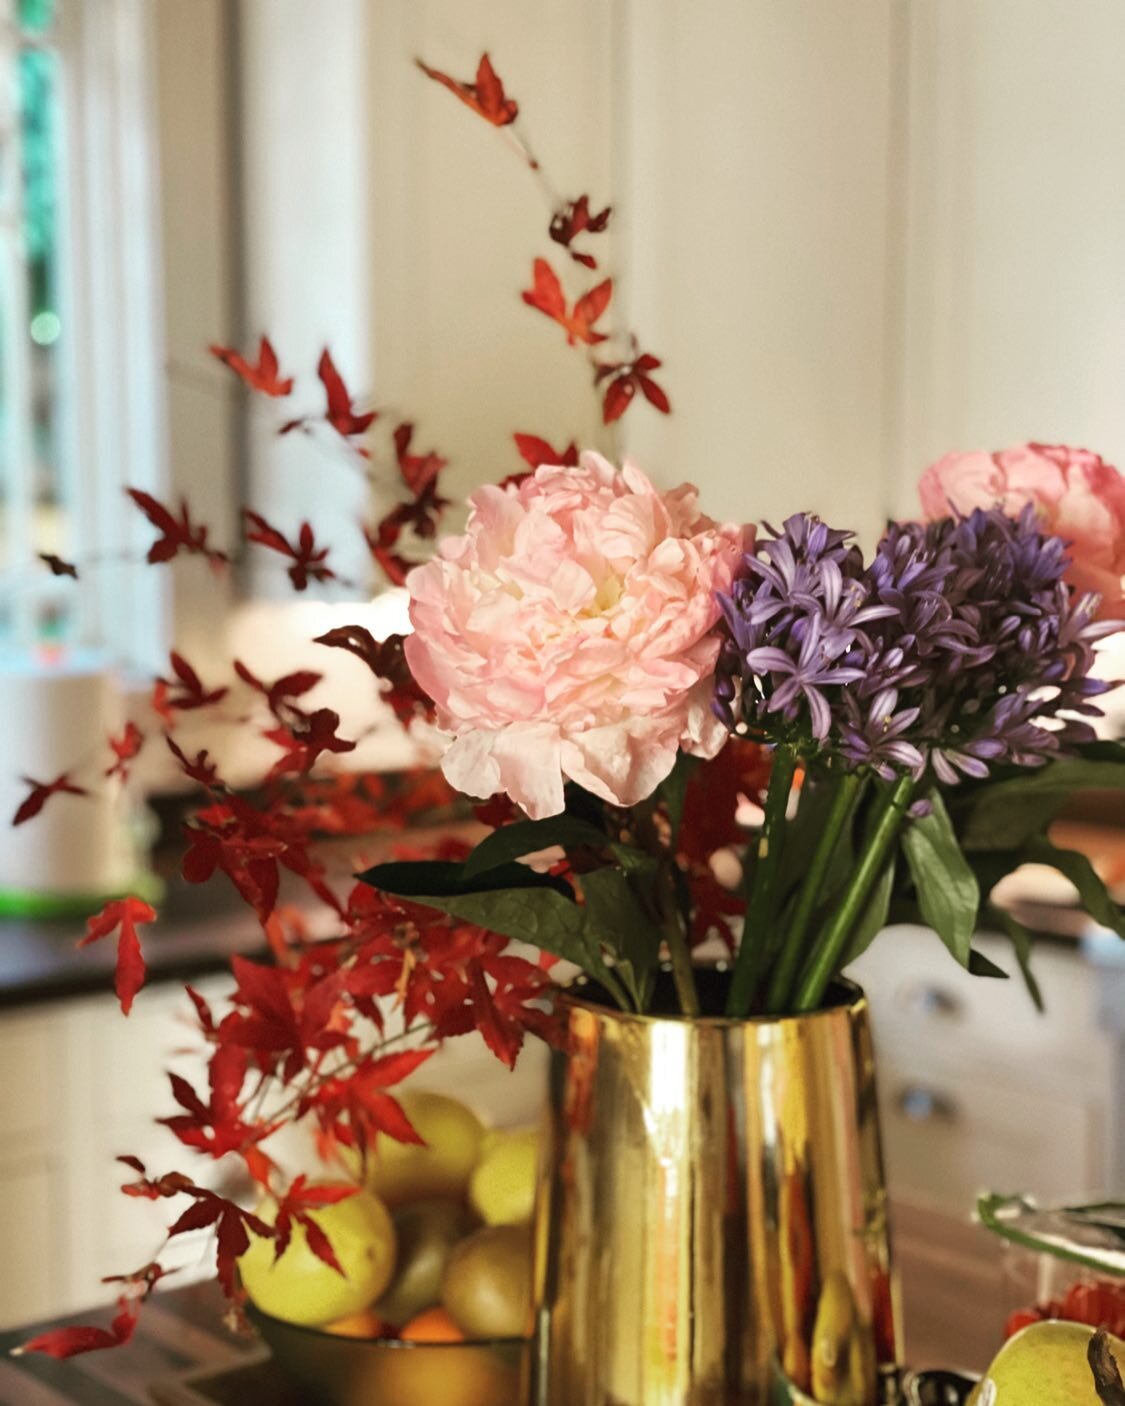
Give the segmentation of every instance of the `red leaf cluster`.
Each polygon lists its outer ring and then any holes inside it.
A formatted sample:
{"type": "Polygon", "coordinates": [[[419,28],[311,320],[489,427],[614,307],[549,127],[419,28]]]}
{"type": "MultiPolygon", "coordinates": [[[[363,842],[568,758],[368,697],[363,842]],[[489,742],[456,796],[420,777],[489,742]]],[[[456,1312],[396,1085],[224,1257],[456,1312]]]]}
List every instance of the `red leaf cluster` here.
{"type": "Polygon", "coordinates": [[[289,559],[291,564],[286,571],[296,591],[305,591],[312,580],[319,583],[337,579],[335,573],[327,564],[329,549],[316,546],[312,527],[307,521],[301,523],[296,543],[292,542],[261,515],[248,509],[243,509],[242,515],[246,526],[245,541],[264,546],[289,559]]]}
{"type": "Polygon", "coordinates": [[[63,794],[82,796],[89,796],[89,791],[73,782],[69,772],[64,772],[50,782],[44,783],[25,776],[21,777],[21,782],[30,788],[29,793],[19,805],[14,815],[11,823],[13,827],[20,825],[38,815],[52,796],[63,794]]]}
{"type": "Polygon", "coordinates": [[[611,279],[604,280],[580,297],[572,308],[568,308],[566,295],[558,276],[546,260],[537,257],[533,266],[533,287],[521,293],[524,302],[554,320],[566,331],[568,344],[573,345],[577,342],[592,345],[606,341],[608,337],[595,329],[594,325],[605,312],[611,300],[613,284],[611,279]]]}
{"type": "Polygon", "coordinates": [[[209,348],[210,353],[236,374],[251,390],[273,398],[285,398],[292,392],[294,381],[292,377],[280,378],[278,358],[268,337],[263,335],[260,340],[257,363],[251,363],[233,349],[213,344],[209,348]]]}
{"type": "Polygon", "coordinates": [[[119,777],[123,782],[128,778],[129,765],[140,753],[144,740],[144,735],[136,723],[130,720],[126,724],[120,736],[110,736],[108,742],[115,760],[105,772],[106,778],[119,777]]]}
{"type": "Polygon", "coordinates": [[[407,724],[416,717],[430,717],[433,713],[433,703],[420,689],[407,664],[403,647],[405,636],[393,634],[378,642],[365,626],[353,625],[337,627],[316,638],[315,643],[346,650],[361,660],[379,680],[390,686],[383,692],[400,722],[407,724]]]}
{"type": "Polygon", "coordinates": [[[170,725],[174,722],[174,714],[178,712],[193,711],[212,706],[222,701],[230,691],[224,686],[213,689],[205,689],[197,672],[181,654],[173,650],[169,653],[173,679],[158,678],[154,687],[152,702],[155,711],[170,725]]]}
{"type": "MultiPolygon", "coordinates": [[[[326,407],[322,419],[362,456],[367,458],[367,451],[351,442],[366,431],[378,417],[375,411],[359,412],[355,409],[352,396],[327,347],[318,360],[317,373],[325,393],[326,407]]],[[[306,429],[315,417],[303,416],[288,421],[280,427],[279,434],[285,435],[299,429],[306,429]]]]}
{"type": "Polygon", "coordinates": [[[577,466],[579,459],[579,451],[575,441],[571,441],[563,451],[557,451],[545,440],[537,436],[517,432],[512,436],[521,457],[532,471],[542,465],[577,466]]]}
{"type": "Polygon", "coordinates": [[[208,545],[209,528],[205,525],[193,523],[186,499],[181,499],[178,516],[151,495],[139,489],[127,488],[126,493],[149,521],[161,534],[148,550],[146,560],[151,564],[165,563],[181,554],[202,556],[217,569],[229,564],[228,554],[208,545]]]}
{"type": "Polygon", "coordinates": [[[68,577],[76,580],[80,577],[77,568],[74,564],[52,553],[39,553],[37,558],[47,566],[52,575],[60,577],[68,577]]]}
{"type": "Polygon", "coordinates": [[[573,240],[583,233],[594,234],[604,232],[608,226],[613,207],[608,206],[596,214],[591,214],[588,195],[584,194],[555,211],[550,222],[548,233],[553,241],[567,248],[573,260],[592,270],[598,267],[595,258],[588,253],[575,250],[572,246],[573,240]]]}
{"type": "Polygon", "coordinates": [[[595,377],[595,384],[607,383],[603,397],[603,422],[609,424],[620,418],[628,408],[638,390],[662,414],[671,414],[671,405],[665,392],[652,378],[650,373],[662,365],[661,360],[649,354],[641,354],[628,361],[611,364],[599,364],[595,377]]]}
{"type": "Polygon", "coordinates": [[[502,127],[515,122],[519,110],[516,101],[506,96],[502,82],[494,71],[488,53],[481,56],[474,82],[461,82],[427,65],[420,59],[416,60],[417,66],[428,77],[445,87],[476,113],[494,126],[502,127]]]}
{"type": "Polygon", "coordinates": [[[85,936],[77,943],[81,949],[114,933],[118,932],[115,983],[115,988],[123,1013],[128,1016],[136,995],[144,983],[147,970],[136,929],[137,925],[154,922],[157,916],[156,911],[146,902],[134,896],[108,902],[99,913],[87,920],[85,936]]]}

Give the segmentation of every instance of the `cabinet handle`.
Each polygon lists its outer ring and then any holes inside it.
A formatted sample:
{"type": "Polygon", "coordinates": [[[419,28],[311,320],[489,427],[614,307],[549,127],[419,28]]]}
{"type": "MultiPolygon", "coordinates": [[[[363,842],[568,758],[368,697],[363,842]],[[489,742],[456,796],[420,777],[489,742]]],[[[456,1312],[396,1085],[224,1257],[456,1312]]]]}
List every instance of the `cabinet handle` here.
{"type": "Polygon", "coordinates": [[[946,1019],[952,1019],[960,1016],[962,1009],[962,1002],[957,996],[940,987],[929,985],[914,985],[906,988],[901,994],[900,1000],[903,1005],[918,1015],[946,1019]]]}
{"type": "Polygon", "coordinates": [[[944,1094],[920,1085],[908,1085],[898,1091],[895,1101],[898,1110],[904,1117],[914,1122],[937,1122],[952,1124],[958,1121],[958,1110],[954,1101],[944,1094]]]}

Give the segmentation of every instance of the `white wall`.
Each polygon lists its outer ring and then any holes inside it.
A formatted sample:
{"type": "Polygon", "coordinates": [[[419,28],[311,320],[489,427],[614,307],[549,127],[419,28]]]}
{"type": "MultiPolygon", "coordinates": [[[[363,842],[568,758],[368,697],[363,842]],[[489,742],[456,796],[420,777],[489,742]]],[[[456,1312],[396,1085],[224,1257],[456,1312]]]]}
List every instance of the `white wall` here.
{"type": "Polygon", "coordinates": [[[1125,6],[1118,0],[977,0],[971,4],[910,0],[906,55],[908,80],[901,111],[908,137],[900,176],[904,240],[897,308],[901,379],[894,402],[894,509],[916,511],[913,483],[924,464],[950,448],[997,448],[1029,437],[1087,445],[1125,466],[1125,89],[1119,73],[1125,49],[1125,6]]]}
{"type": "MultiPolygon", "coordinates": [[[[366,403],[376,390],[371,321],[374,276],[369,219],[372,111],[366,35],[376,9],[364,0],[274,0],[238,0],[237,122],[241,152],[240,334],[248,347],[267,332],[283,360],[283,373],[298,375],[297,401],[280,403],[254,397],[244,405],[246,459],[239,497],[290,536],[309,519],[320,542],[331,546],[334,569],[353,578],[367,575],[367,553],[358,525],[369,499],[366,485],[346,447],[322,427],[313,439],[298,433],[279,440],[275,429],[294,412],[324,412],[324,395],[314,369],[326,344],[355,398],[366,403]]],[[[254,595],[288,600],[292,594],[281,557],[254,548],[248,582],[254,595]]]]}
{"type": "Polygon", "coordinates": [[[844,525],[873,530],[880,521],[886,379],[886,305],[891,147],[893,0],[839,6],[820,0],[631,0],[625,7],[619,195],[624,206],[630,313],[646,346],[665,358],[674,414],[667,420],[640,406],[626,416],[628,446],[664,479],[690,478],[702,486],[706,507],[718,516],[776,519],[803,507],[844,525]]]}
{"type": "Polygon", "coordinates": [[[570,263],[564,251],[546,238],[550,209],[529,169],[511,151],[504,133],[492,129],[414,67],[415,56],[462,79],[472,78],[481,50],[490,50],[497,70],[521,105],[521,123],[544,168],[567,197],[589,192],[598,209],[615,192],[611,163],[613,107],[618,76],[613,26],[619,0],[541,0],[533,8],[517,0],[384,0],[369,4],[375,146],[372,269],[380,399],[417,423],[420,444],[437,447],[452,460],[447,482],[453,497],[522,467],[510,438],[517,429],[557,442],[612,443],[602,430],[585,358],[566,346],[562,330],[520,302],[520,290],[530,286],[533,257],[547,255],[561,274],[570,263]]]}

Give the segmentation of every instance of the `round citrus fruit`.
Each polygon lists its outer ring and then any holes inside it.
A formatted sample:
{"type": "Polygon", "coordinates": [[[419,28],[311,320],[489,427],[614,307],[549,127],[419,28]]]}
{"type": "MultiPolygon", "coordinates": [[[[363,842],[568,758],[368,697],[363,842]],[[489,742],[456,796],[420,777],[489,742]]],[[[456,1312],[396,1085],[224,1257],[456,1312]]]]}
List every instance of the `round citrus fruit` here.
{"type": "MultiPolygon", "coordinates": [[[[363,1311],[383,1292],[393,1273],[395,1258],[395,1234],[391,1217],[384,1205],[372,1193],[361,1191],[334,1204],[311,1212],[311,1218],[327,1237],[344,1272],[343,1276],[313,1253],[302,1225],[294,1225],[289,1245],[276,1262],[274,1241],[251,1234],[249,1247],[238,1262],[241,1281],[252,1302],[265,1313],[296,1324],[322,1326],[363,1311]]],[[[268,1224],[276,1214],[276,1203],[267,1203],[257,1212],[268,1224]]]]}
{"type": "Polygon", "coordinates": [[[379,1135],[369,1166],[369,1184],[372,1191],[392,1207],[410,1201],[433,1197],[463,1197],[470,1176],[477,1161],[484,1128],[470,1109],[457,1101],[435,1093],[416,1091],[404,1093],[399,1101],[410,1122],[424,1141],[424,1145],[398,1142],[385,1135],[379,1135]]]}
{"type": "Polygon", "coordinates": [[[534,1128],[501,1134],[494,1137],[472,1174],[469,1186],[469,1201],[484,1222],[491,1225],[522,1224],[530,1220],[533,1214],[539,1145],[539,1132],[534,1128]]]}

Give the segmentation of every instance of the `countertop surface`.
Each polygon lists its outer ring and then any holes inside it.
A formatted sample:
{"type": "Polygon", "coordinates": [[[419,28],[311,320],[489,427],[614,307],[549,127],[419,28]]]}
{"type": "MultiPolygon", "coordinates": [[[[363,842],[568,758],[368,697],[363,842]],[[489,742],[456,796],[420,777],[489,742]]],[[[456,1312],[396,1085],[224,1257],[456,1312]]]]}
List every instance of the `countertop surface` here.
{"type": "MultiPolygon", "coordinates": [[[[224,881],[217,880],[195,889],[175,880],[158,906],[159,920],[141,930],[145,959],[149,969],[149,982],[189,981],[225,968],[233,954],[260,955],[267,951],[264,935],[257,918],[224,881]]],[[[112,938],[80,950],[76,945],[85,930],[82,918],[46,921],[0,919],[0,1009],[110,991],[114,984],[115,944],[112,938]]]]}
{"type": "MultiPolygon", "coordinates": [[[[234,1337],[223,1328],[223,1304],[216,1284],[206,1283],[155,1295],[142,1309],[134,1339],[127,1347],[91,1353],[59,1363],[39,1353],[13,1358],[10,1351],[49,1324],[0,1333],[0,1406],[132,1406],[151,1401],[172,1404],[182,1401],[238,1402],[240,1406],[290,1406],[284,1385],[275,1381],[264,1395],[261,1384],[268,1383],[271,1369],[257,1366],[264,1354],[255,1340],[234,1337]],[[177,1386],[177,1379],[198,1372],[230,1377],[231,1391],[226,1395],[208,1392],[192,1396],[177,1386]]],[[[60,1322],[108,1324],[112,1311],[102,1310],[60,1322]]]]}

